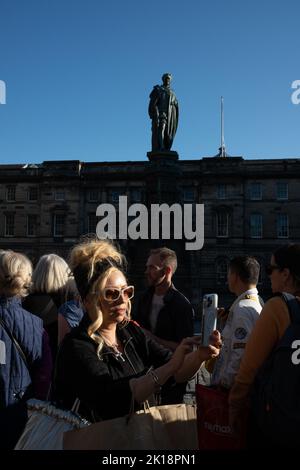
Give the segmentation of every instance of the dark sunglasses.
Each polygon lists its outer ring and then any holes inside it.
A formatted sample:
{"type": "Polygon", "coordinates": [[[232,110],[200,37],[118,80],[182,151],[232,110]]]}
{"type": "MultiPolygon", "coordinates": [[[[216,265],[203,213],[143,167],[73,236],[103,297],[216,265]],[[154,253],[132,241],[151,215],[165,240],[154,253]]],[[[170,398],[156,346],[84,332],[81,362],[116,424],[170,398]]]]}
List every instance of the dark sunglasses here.
{"type": "Polygon", "coordinates": [[[273,271],[277,269],[278,270],[282,269],[280,267],[276,265],[271,265],[271,264],[267,266],[266,266],[265,270],[267,275],[270,276],[273,272],[273,271]]]}

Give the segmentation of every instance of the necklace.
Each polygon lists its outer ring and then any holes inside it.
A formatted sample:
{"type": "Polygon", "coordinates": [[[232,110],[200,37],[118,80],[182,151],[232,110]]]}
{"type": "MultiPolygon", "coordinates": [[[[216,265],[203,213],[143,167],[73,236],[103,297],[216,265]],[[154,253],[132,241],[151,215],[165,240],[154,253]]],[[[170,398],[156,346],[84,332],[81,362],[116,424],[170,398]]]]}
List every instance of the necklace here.
{"type": "Polygon", "coordinates": [[[122,352],[119,349],[119,345],[117,342],[113,343],[105,337],[102,333],[98,333],[100,337],[104,340],[105,344],[111,349],[116,359],[119,360],[119,359],[123,362],[125,362],[125,359],[122,352]]]}

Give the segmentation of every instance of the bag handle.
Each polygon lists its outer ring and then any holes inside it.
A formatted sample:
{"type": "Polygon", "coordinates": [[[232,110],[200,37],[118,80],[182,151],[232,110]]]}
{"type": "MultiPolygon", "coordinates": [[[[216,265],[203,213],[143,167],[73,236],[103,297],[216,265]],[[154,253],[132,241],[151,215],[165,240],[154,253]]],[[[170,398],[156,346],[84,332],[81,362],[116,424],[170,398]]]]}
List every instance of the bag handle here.
{"type": "Polygon", "coordinates": [[[76,398],[72,407],[71,410],[73,413],[78,414],[79,409],[80,405],[80,403],[81,403],[79,398],[76,398]]]}

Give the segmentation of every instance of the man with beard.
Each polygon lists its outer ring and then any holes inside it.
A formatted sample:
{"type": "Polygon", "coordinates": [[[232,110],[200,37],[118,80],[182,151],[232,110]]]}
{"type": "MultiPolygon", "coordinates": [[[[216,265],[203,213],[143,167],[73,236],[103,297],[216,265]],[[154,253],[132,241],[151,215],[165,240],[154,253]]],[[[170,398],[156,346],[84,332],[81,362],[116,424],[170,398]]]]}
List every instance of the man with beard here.
{"type": "MultiPolygon", "coordinates": [[[[177,290],[172,282],[172,278],[177,268],[177,258],[176,253],[172,250],[164,247],[157,249],[151,250],[146,265],[146,269],[145,273],[149,287],[147,291],[141,296],[134,309],[134,318],[140,325],[148,335],[155,339],[160,344],[174,351],[182,339],[193,335],[193,318],[194,314],[192,306],[188,299],[180,292],[177,290]]],[[[163,404],[170,403],[178,403],[182,402],[186,384],[177,384],[166,397],[161,396],[163,404]]]]}

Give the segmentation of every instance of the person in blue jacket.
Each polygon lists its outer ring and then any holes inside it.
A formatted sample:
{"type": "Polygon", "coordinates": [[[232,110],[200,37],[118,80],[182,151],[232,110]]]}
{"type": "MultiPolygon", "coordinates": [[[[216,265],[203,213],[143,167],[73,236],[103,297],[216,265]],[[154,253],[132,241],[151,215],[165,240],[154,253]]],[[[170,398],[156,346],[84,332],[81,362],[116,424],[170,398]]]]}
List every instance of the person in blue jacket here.
{"type": "Polygon", "coordinates": [[[52,363],[48,337],[43,328],[42,320],[22,308],[21,300],[26,294],[31,281],[32,267],[30,261],[24,255],[10,251],[5,251],[0,254],[0,449],[13,449],[22,432],[27,420],[26,400],[33,397],[45,400],[50,385],[52,368],[52,363]]]}

